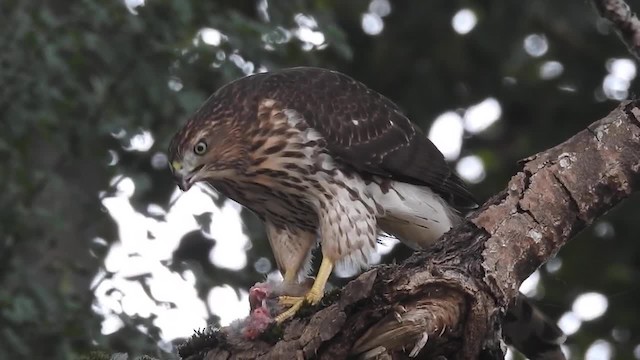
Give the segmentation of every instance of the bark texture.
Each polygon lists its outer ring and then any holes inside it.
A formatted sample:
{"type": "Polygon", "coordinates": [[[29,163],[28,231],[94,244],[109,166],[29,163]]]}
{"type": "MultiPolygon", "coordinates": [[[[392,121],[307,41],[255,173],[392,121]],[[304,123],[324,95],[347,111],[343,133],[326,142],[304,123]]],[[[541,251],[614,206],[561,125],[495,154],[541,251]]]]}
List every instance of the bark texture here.
{"type": "Polygon", "coordinates": [[[594,5],[602,17],[608,19],[612,24],[622,41],[627,47],[630,53],[640,60],[640,21],[627,3],[623,0],[593,0],[594,5]]]}
{"type": "Polygon", "coordinates": [[[414,354],[421,358],[435,358],[440,355],[450,359],[490,359],[504,356],[500,341],[500,322],[507,306],[517,295],[520,284],[543,263],[555,255],[566,242],[604,213],[628,196],[640,186],[640,102],[624,102],[607,116],[591,125],[562,144],[521,161],[521,170],[513,176],[503,191],[490,199],[479,209],[468,216],[466,222],[449,232],[429,251],[417,252],[403,264],[378,266],[355,279],[334,296],[329,296],[320,310],[314,309],[285,324],[274,341],[263,340],[247,341],[229,329],[203,332],[181,348],[181,357],[192,359],[344,359],[350,357],[364,359],[402,359],[414,354]]]}

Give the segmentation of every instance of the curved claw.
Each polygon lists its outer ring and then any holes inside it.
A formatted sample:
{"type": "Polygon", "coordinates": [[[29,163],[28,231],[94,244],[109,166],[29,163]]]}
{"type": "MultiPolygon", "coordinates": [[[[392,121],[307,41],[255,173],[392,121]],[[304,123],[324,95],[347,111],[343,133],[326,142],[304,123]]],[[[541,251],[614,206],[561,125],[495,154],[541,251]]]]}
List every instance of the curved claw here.
{"type": "Polygon", "coordinates": [[[280,296],[278,299],[280,305],[290,306],[290,308],[276,317],[275,320],[277,323],[281,323],[294,316],[305,303],[315,305],[319,303],[323,296],[323,291],[316,291],[312,288],[304,297],[284,296],[280,296]]]}
{"type": "Polygon", "coordinates": [[[299,310],[305,302],[314,305],[318,304],[324,295],[324,289],[333,267],[333,263],[325,257],[322,262],[315,281],[311,288],[304,297],[286,296],[281,296],[278,298],[280,305],[290,305],[291,307],[273,319],[279,324],[294,316],[299,310]]]}
{"type": "Polygon", "coordinates": [[[305,302],[307,302],[312,305],[315,305],[321,301],[324,294],[324,288],[333,268],[333,262],[326,258],[323,258],[318,271],[318,275],[311,288],[304,297],[290,296],[280,296],[278,299],[281,305],[291,305],[291,307],[274,319],[278,324],[282,324],[286,320],[292,318],[300,309],[305,302]]]}

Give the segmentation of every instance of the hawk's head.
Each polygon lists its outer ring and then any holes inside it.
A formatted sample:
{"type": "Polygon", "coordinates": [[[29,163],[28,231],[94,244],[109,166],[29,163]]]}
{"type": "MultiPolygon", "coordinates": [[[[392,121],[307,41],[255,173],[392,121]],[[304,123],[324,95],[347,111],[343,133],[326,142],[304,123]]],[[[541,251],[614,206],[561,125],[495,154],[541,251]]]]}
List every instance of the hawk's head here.
{"type": "Polygon", "coordinates": [[[214,115],[200,116],[196,113],[171,140],[168,156],[171,170],[178,185],[183,191],[187,191],[193,184],[199,181],[213,181],[225,178],[232,178],[244,169],[247,158],[247,154],[242,135],[236,121],[232,118],[226,117],[218,120],[214,115]]]}

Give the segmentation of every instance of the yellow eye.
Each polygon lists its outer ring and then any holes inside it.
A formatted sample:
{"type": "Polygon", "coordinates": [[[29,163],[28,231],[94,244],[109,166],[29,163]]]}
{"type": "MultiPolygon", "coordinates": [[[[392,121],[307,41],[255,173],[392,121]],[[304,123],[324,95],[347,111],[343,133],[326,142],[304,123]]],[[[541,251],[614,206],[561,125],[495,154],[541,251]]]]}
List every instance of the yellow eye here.
{"type": "Polygon", "coordinates": [[[202,140],[201,139],[194,147],[194,153],[197,155],[202,155],[206,152],[207,148],[207,144],[202,140]]]}

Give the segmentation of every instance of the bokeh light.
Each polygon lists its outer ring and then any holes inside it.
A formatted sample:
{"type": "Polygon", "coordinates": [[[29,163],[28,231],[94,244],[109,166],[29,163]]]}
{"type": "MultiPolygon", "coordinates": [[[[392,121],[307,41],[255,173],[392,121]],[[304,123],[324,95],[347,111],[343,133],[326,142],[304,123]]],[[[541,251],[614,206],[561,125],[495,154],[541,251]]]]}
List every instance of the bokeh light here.
{"type": "Polygon", "coordinates": [[[603,80],[602,88],[606,97],[615,100],[625,100],[628,96],[628,90],[630,86],[630,82],[636,77],[636,66],[634,62],[627,58],[617,58],[607,60],[606,67],[609,73],[603,80]]]}
{"type": "Polygon", "coordinates": [[[461,158],[456,165],[456,172],[466,181],[470,183],[475,184],[479,183],[485,178],[486,174],[484,169],[484,165],[481,158],[475,155],[469,155],[461,158]]]}
{"type": "Polygon", "coordinates": [[[471,10],[466,8],[460,10],[456,13],[452,19],[452,26],[455,31],[459,34],[463,35],[467,34],[473,30],[476,25],[478,20],[476,14],[471,10]]]}
{"type": "Polygon", "coordinates": [[[566,336],[572,335],[578,331],[582,325],[582,321],[580,319],[575,313],[571,312],[565,312],[559,319],[557,325],[563,332],[566,336]]]}
{"type": "Polygon", "coordinates": [[[447,160],[455,160],[459,156],[462,144],[462,138],[464,131],[462,118],[459,114],[450,111],[442,114],[435,119],[429,131],[428,137],[434,144],[444,155],[447,160]]]}
{"type": "Polygon", "coordinates": [[[556,61],[552,60],[550,61],[546,61],[541,64],[539,71],[539,75],[541,79],[548,80],[554,79],[560,76],[564,72],[564,67],[561,62],[556,61]]]}
{"type": "Polygon", "coordinates": [[[538,270],[537,270],[529,276],[521,285],[519,291],[528,297],[533,297],[537,295],[537,290],[540,280],[540,274],[538,270]]]}
{"type": "Polygon", "coordinates": [[[464,118],[464,127],[466,131],[472,134],[480,133],[488,128],[498,120],[499,120],[502,114],[502,109],[498,100],[492,97],[489,97],[481,102],[471,106],[465,111],[464,118]]]}
{"type": "Polygon", "coordinates": [[[591,344],[588,348],[585,354],[585,360],[607,360],[612,359],[614,354],[612,345],[607,341],[602,339],[598,339],[591,344]]]}
{"type": "Polygon", "coordinates": [[[584,293],[578,296],[574,301],[572,308],[573,312],[583,321],[591,321],[603,315],[606,311],[608,307],[608,300],[604,295],[596,292],[591,292],[587,293],[584,293]]]}
{"type": "Polygon", "coordinates": [[[540,57],[547,53],[549,46],[548,42],[545,35],[541,34],[531,34],[526,36],[524,40],[523,46],[525,50],[530,56],[535,57],[540,57]]]}

